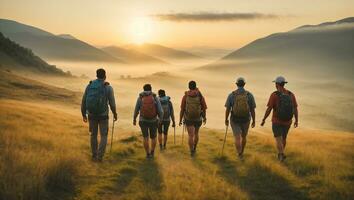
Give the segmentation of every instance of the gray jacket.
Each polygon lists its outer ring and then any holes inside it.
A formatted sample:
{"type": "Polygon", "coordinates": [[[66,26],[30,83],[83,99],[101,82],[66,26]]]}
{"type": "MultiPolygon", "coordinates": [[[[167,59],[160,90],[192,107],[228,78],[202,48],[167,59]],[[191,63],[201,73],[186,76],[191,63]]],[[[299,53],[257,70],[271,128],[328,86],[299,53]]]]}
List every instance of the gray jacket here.
{"type": "MultiPolygon", "coordinates": [[[[108,118],[109,112],[108,107],[108,103],[112,112],[112,113],[116,113],[116,107],[114,93],[113,89],[109,84],[108,82],[105,82],[106,95],[107,101],[107,107],[106,112],[101,114],[98,116],[92,116],[86,109],[86,100],[87,92],[89,85],[89,83],[87,86],[84,93],[82,98],[81,111],[83,117],[84,117],[88,114],[90,117],[107,118],[108,118]]],[[[98,80],[100,80],[99,78],[98,80]]],[[[102,81],[104,81],[103,79],[102,81]]],[[[90,82],[91,84],[91,81],[90,82]]]]}
{"type": "Polygon", "coordinates": [[[136,119],[138,115],[139,115],[139,119],[139,121],[152,122],[156,122],[158,118],[161,119],[163,118],[163,110],[160,102],[157,98],[155,94],[150,91],[145,91],[140,93],[138,98],[137,99],[134,111],[134,118],[132,119],[136,119]],[[145,95],[150,95],[148,94],[153,94],[154,96],[155,103],[157,110],[158,116],[153,119],[147,119],[143,117],[141,115],[138,114],[140,113],[140,110],[142,105],[142,101],[141,97],[145,95]]]}

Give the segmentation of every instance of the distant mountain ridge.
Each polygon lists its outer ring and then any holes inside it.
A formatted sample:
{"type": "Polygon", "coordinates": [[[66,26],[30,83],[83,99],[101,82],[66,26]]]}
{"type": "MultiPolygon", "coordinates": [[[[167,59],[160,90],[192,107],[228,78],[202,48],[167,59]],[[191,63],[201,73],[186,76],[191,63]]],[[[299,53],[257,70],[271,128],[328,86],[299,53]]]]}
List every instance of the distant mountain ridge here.
{"type": "Polygon", "coordinates": [[[136,49],[126,49],[121,47],[115,46],[110,46],[102,48],[102,50],[111,55],[127,62],[127,63],[136,64],[148,63],[163,64],[168,64],[168,63],[162,60],[149,55],[135,50],[136,49]]]}
{"type": "Polygon", "coordinates": [[[30,50],[23,47],[19,45],[7,38],[6,39],[0,31],[0,67],[3,67],[13,69],[17,69],[34,71],[48,74],[57,75],[68,75],[68,74],[59,69],[52,65],[50,65],[37,56],[30,50]]]}
{"type": "Polygon", "coordinates": [[[235,62],[242,60],[252,60],[256,59],[260,62],[267,61],[274,63],[278,62],[289,63],[308,64],[325,65],[329,66],[342,64],[348,67],[352,66],[354,62],[354,18],[352,17],[332,22],[328,22],[317,25],[308,25],[299,27],[288,32],[278,33],[272,34],[264,38],[258,39],[235,51],[215,62],[204,67],[207,68],[216,68],[221,65],[226,66],[236,66],[235,62]],[[349,26],[334,26],[332,25],[339,25],[341,24],[345,24],[349,26]],[[228,63],[224,65],[221,63],[228,63]]]}
{"type": "Polygon", "coordinates": [[[47,60],[62,60],[85,61],[92,61],[111,62],[124,63],[124,61],[120,60],[93,46],[89,44],[74,38],[74,37],[67,34],[58,36],[48,32],[35,27],[19,23],[15,21],[4,19],[0,19],[0,31],[7,37],[25,47],[30,49],[41,57],[47,60]]]}

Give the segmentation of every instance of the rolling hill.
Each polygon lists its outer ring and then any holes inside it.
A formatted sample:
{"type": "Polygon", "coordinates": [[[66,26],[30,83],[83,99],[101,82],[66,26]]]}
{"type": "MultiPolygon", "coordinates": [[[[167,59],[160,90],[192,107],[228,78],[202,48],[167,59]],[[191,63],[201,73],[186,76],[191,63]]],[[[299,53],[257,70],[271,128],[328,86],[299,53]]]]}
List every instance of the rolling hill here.
{"type": "Polygon", "coordinates": [[[142,53],[133,49],[127,49],[115,46],[110,46],[102,48],[102,50],[111,55],[119,59],[123,60],[128,63],[135,64],[151,63],[160,64],[169,64],[164,61],[160,59],[148,55],[144,53],[142,53]]]}
{"type": "Polygon", "coordinates": [[[247,45],[229,54],[216,62],[206,66],[206,68],[216,68],[222,66],[228,67],[233,66],[239,61],[257,61],[256,65],[263,65],[271,63],[280,63],[285,66],[317,65],[343,67],[351,68],[354,61],[354,18],[348,18],[333,22],[328,22],[317,25],[305,25],[285,33],[276,33],[254,41],[247,45]]]}
{"type": "Polygon", "coordinates": [[[5,37],[0,32],[0,68],[5,68],[13,70],[22,70],[36,72],[44,73],[48,75],[55,75],[68,76],[68,74],[59,69],[54,66],[47,63],[39,57],[34,54],[31,50],[23,47],[17,44],[9,39],[5,37]]]}
{"type": "Polygon", "coordinates": [[[25,47],[31,49],[34,53],[47,60],[60,60],[83,61],[91,61],[112,62],[125,63],[122,61],[89,44],[86,43],[66,34],[58,36],[38,28],[23,24],[19,23],[15,21],[4,19],[0,19],[0,31],[7,37],[25,47]]]}
{"type": "Polygon", "coordinates": [[[140,45],[132,44],[126,45],[125,48],[133,50],[152,56],[166,61],[187,60],[199,60],[204,58],[195,55],[191,53],[184,51],[178,50],[160,45],[156,44],[147,43],[140,45]]]}

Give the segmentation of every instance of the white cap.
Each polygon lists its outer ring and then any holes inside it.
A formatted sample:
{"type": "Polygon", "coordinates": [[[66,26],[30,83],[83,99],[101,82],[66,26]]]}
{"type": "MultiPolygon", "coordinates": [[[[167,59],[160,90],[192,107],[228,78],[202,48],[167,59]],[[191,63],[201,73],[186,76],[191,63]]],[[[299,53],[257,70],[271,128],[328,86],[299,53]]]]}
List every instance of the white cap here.
{"type": "Polygon", "coordinates": [[[236,79],[236,83],[242,82],[246,83],[245,79],[242,77],[240,77],[236,79]]]}
{"type": "Polygon", "coordinates": [[[276,77],[276,79],[272,82],[279,83],[288,83],[284,77],[283,76],[280,76],[276,77]]]}

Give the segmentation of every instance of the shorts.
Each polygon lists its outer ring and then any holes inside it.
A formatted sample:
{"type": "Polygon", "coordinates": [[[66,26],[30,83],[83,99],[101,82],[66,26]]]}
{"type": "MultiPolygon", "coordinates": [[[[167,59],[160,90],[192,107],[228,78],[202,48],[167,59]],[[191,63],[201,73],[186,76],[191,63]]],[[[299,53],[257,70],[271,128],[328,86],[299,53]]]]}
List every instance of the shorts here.
{"type": "Polygon", "coordinates": [[[273,130],[274,137],[277,137],[282,136],[285,140],[288,134],[289,128],[290,130],[290,125],[286,125],[274,124],[273,122],[272,126],[272,130],[273,130]]]}
{"type": "Polygon", "coordinates": [[[241,137],[245,137],[247,136],[250,124],[250,121],[243,123],[239,123],[235,122],[232,120],[230,120],[230,123],[234,136],[239,135],[243,136],[241,137]]]}
{"type": "Polygon", "coordinates": [[[168,130],[170,125],[170,121],[163,121],[161,122],[163,123],[159,124],[158,129],[158,133],[160,134],[164,133],[162,134],[166,135],[168,134],[168,130]]]}
{"type": "Polygon", "coordinates": [[[195,121],[185,120],[185,125],[188,126],[193,126],[198,129],[199,128],[201,127],[202,123],[202,121],[195,121]]]}
{"type": "Polygon", "coordinates": [[[143,137],[146,138],[148,138],[150,136],[151,139],[155,139],[157,135],[157,121],[155,122],[149,122],[143,121],[139,121],[139,125],[141,129],[143,137]]]}

